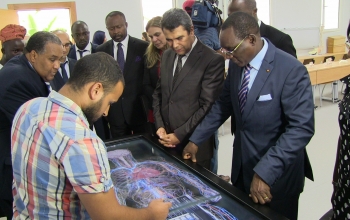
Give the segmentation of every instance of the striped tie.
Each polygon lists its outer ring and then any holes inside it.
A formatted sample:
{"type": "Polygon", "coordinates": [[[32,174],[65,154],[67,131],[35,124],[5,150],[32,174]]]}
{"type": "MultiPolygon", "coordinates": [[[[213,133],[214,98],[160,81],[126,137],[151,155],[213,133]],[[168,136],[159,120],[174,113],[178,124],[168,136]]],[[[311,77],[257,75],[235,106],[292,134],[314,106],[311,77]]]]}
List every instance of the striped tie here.
{"type": "Polygon", "coordinates": [[[252,68],[252,66],[248,64],[247,64],[244,69],[244,76],[241,87],[238,94],[239,101],[241,114],[243,114],[244,109],[247,99],[248,90],[249,90],[248,86],[250,78],[250,71],[252,68]]]}

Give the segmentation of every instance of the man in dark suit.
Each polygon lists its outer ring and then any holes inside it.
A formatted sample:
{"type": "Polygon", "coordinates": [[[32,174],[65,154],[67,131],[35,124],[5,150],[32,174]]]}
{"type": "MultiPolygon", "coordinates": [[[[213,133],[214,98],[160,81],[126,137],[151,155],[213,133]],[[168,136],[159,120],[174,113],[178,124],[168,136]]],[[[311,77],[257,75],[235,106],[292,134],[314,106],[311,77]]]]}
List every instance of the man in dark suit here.
{"type": "Polygon", "coordinates": [[[232,0],[228,8],[228,15],[232,14],[231,13],[239,11],[247,13],[254,17],[257,20],[260,27],[260,31],[261,37],[267,38],[275,46],[280,49],[290,54],[295,57],[297,57],[296,53],[296,49],[294,47],[293,42],[290,36],[286,34],[271,26],[265,24],[260,20],[259,20],[257,16],[257,12],[256,1],[254,0],[232,0]]]}
{"type": "MultiPolygon", "coordinates": [[[[209,111],[211,107],[220,93],[223,85],[224,61],[223,57],[211,49],[200,42],[194,35],[194,28],[190,17],[183,9],[169,9],[163,16],[161,25],[171,50],[166,50],[163,54],[161,61],[161,75],[153,95],[153,106],[156,128],[160,143],[167,147],[172,147],[181,152],[184,147],[188,142],[188,139],[195,128],[209,111]]],[[[203,144],[202,148],[199,150],[198,163],[204,167],[210,170],[210,161],[213,155],[214,138],[212,134],[203,144]]]]}
{"type": "Polygon", "coordinates": [[[231,181],[236,187],[250,195],[255,203],[268,204],[271,208],[290,219],[297,219],[299,194],[303,191],[305,176],[312,180],[313,178],[311,166],[306,151],[306,147],[314,133],[314,113],[312,91],[309,75],[306,69],[299,61],[288,54],[276,48],[269,40],[261,38],[258,25],[252,16],[242,12],[237,12],[230,15],[223,25],[220,37],[220,42],[230,60],[229,70],[222,93],[208,114],[190,137],[190,142],[182,152],[185,159],[191,158],[196,161],[195,154],[200,144],[231,116],[235,119],[232,120],[234,135],[231,181]]]}
{"type": "Polygon", "coordinates": [[[69,52],[68,57],[72,59],[78,60],[83,57],[89,54],[95,53],[98,45],[96,45],[92,43],[90,43],[90,34],[88,26],[84,21],[77,21],[72,24],[71,29],[72,36],[76,44],[71,47],[69,52]]]}
{"type": "Polygon", "coordinates": [[[144,116],[141,99],[143,84],[143,78],[145,66],[144,62],[145,62],[144,56],[148,43],[130,36],[127,33],[128,24],[124,14],[118,11],[113,11],[108,14],[105,19],[106,27],[112,39],[101,45],[96,50],[107,53],[116,59],[124,75],[125,83],[125,89],[120,99],[110,107],[108,115],[108,121],[110,126],[112,137],[118,137],[131,134],[140,133],[144,133],[146,129],[146,117],[144,116]]]}
{"type": "Polygon", "coordinates": [[[12,218],[12,182],[11,143],[11,129],[13,117],[20,106],[29,100],[38,97],[45,97],[50,93],[46,83],[53,79],[60,65],[59,59],[63,56],[62,44],[58,37],[51,33],[47,32],[36,32],[29,40],[25,49],[25,54],[14,57],[6,63],[6,64],[0,71],[0,181],[0,207],[6,214],[9,220],[12,218]]]}
{"type": "Polygon", "coordinates": [[[51,32],[54,34],[61,40],[63,48],[63,55],[61,59],[60,60],[61,63],[58,72],[50,83],[51,86],[53,90],[58,91],[59,91],[62,87],[68,80],[69,77],[70,79],[70,74],[73,70],[74,66],[75,65],[77,61],[71,58],[67,57],[67,55],[71,46],[70,43],[69,39],[69,35],[65,32],[60,30],[58,30],[51,32]]]}

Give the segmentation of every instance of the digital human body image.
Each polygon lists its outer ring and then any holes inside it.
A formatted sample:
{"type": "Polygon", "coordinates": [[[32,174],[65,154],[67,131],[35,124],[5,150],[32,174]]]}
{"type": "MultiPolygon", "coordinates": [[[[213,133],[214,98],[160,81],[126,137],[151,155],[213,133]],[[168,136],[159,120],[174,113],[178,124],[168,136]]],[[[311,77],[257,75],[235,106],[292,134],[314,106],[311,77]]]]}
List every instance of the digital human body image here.
{"type": "Polygon", "coordinates": [[[224,208],[214,205],[222,198],[220,193],[211,188],[194,175],[182,169],[171,163],[167,162],[164,158],[154,156],[141,161],[137,161],[129,150],[125,149],[118,149],[108,152],[108,156],[111,166],[111,176],[117,198],[120,204],[136,208],[142,208],[147,207],[151,200],[161,198],[172,203],[172,208],[171,208],[167,219],[194,219],[192,220],[206,219],[233,220],[237,218],[224,208]]]}

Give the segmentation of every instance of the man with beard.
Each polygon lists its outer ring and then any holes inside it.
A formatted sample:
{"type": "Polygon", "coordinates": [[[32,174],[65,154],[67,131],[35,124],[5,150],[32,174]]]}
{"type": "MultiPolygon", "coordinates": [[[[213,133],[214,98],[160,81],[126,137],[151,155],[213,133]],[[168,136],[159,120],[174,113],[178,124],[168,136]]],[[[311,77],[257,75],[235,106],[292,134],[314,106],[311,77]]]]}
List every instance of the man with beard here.
{"type": "Polygon", "coordinates": [[[21,105],[29,100],[38,97],[46,97],[49,93],[49,89],[46,84],[53,79],[60,65],[59,59],[63,56],[62,44],[58,37],[49,32],[37,32],[29,39],[23,55],[17,56],[8,61],[4,67],[0,71],[0,208],[9,220],[12,216],[12,183],[13,177],[11,161],[11,127],[14,116],[21,105]]]}
{"type": "Polygon", "coordinates": [[[103,53],[96,53],[86,56],[78,61],[68,81],[59,92],[52,91],[47,98],[38,98],[27,102],[20,108],[15,116],[12,128],[12,158],[14,174],[13,190],[14,200],[14,219],[63,219],[67,218],[80,219],[165,219],[171,204],[158,200],[152,201],[146,209],[133,209],[119,204],[116,198],[112,183],[105,144],[94,132],[89,129],[89,124],[95,121],[103,115],[107,115],[111,104],[118,100],[124,90],[124,80],[116,61],[108,55],[103,53]]]}
{"type": "Polygon", "coordinates": [[[125,16],[122,12],[114,11],[108,14],[105,19],[106,27],[112,39],[97,48],[97,51],[105,52],[112,56],[118,63],[124,76],[126,87],[119,101],[111,106],[108,116],[108,120],[111,132],[113,138],[136,133],[144,133],[146,128],[146,117],[143,112],[141,101],[141,96],[143,92],[143,79],[145,67],[145,61],[144,57],[148,44],[147,42],[137,39],[128,35],[127,32],[128,22],[127,24],[125,16]]]}
{"type": "MultiPolygon", "coordinates": [[[[77,21],[75,22],[74,22],[71,28],[72,36],[76,44],[71,47],[67,56],[72,59],[77,60],[78,60],[85,56],[96,52],[97,45],[90,43],[89,44],[90,38],[90,34],[88,26],[84,21],[77,21]]],[[[92,129],[94,128],[97,134],[101,139],[106,140],[110,138],[109,129],[106,119],[102,117],[93,124],[94,125],[91,124],[90,128],[92,129]]]]}
{"type": "Polygon", "coordinates": [[[85,56],[96,52],[97,45],[90,43],[90,34],[88,26],[84,21],[75,21],[71,27],[71,30],[72,36],[76,44],[72,46],[69,52],[68,57],[73,59],[78,60],[85,56]]]}

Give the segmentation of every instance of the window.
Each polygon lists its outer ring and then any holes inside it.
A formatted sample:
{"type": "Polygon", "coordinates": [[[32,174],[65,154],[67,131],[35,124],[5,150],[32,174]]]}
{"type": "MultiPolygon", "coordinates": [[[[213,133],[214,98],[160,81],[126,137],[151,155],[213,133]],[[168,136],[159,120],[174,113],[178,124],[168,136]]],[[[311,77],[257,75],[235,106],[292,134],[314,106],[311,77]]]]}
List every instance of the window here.
{"type": "Polygon", "coordinates": [[[38,31],[50,31],[58,29],[65,30],[70,36],[70,30],[71,24],[77,20],[76,15],[76,9],[75,2],[55,2],[53,3],[40,3],[18,4],[9,4],[8,8],[13,10],[17,10],[18,15],[19,19],[20,25],[24,26],[27,30],[27,35],[31,35],[38,31]]]}
{"type": "Polygon", "coordinates": [[[257,14],[258,18],[266,24],[270,24],[270,0],[256,0],[257,6],[257,10],[258,8],[257,14]]]}
{"type": "Polygon", "coordinates": [[[323,14],[322,18],[323,20],[322,22],[325,30],[328,29],[336,29],[338,28],[339,20],[339,0],[323,0],[323,14]]]}
{"type": "Polygon", "coordinates": [[[166,11],[172,8],[173,8],[173,1],[171,0],[142,0],[142,4],[144,20],[144,31],[148,21],[154,17],[158,16],[162,16],[166,11]]]}

